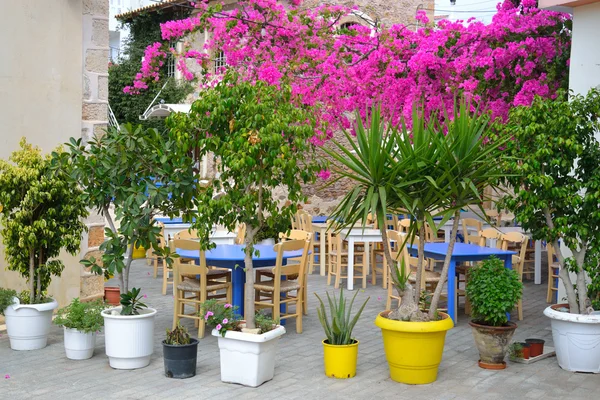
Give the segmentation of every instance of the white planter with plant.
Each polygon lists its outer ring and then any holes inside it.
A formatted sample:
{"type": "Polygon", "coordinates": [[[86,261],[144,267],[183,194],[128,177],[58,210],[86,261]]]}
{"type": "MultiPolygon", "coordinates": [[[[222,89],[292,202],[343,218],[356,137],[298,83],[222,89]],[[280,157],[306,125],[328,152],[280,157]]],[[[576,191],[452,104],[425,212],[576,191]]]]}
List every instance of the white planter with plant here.
{"type": "Polygon", "coordinates": [[[64,308],[60,309],[57,316],[54,320],[54,324],[64,327],[64,345],[67,358],[74,360],[83,360],[91,358],[93,355],[96,343],[96,333],[102,328],[104,321],[101,315],[102,310],[106,307],[101,301],[97,301],[84,303],[80,302],[78,298],[74,298],[70,305],[64,308]]]}
{"type": "Polygon", "coordinates": [[[259,313],[255,317],[256,328],[247,329],[245,321],[241,321],[239,316],[235,313],[236,309],[229,304],[222,304],[210,299],[202,305],[202,311],[207,324],[214,327],[212,335],[218,338],[218,343],[220,354],[221,381],[231,383],[236,383],[252,387],[256,387],[273,378],[277,357],[277,347],[278,339],[286,332],[284,327],[276,324],[273,320],[259,313]]]}
{"type": "Polygon", "coordinates": [[[73,255],[78,252],[82,233],[86,228],[82,221],[83,217],[87,216],[87,208],[80,191],[71,178],[69,174],[56,167],[52,156],[42,156],[40,149],[32,146],[22,139],[20,143],[20,149],[12,153],[9,161],[0,160],[0,233],[5,248],[4,251],[9,270],[18,272],[28,282],[28,289],[18,295],[13,291],[9,302],[5,298],[0,305],[0,311],[6,315],[7,332],[10,339],[11,348],[15,350],[32,350],[45,347],[51,323],[52,311],[58,307],[58,303],[46,295],[46,291],[53,276],[60,276],[64,268],[63,262],[57,258],[63,249],[73,255]]]}
{"type": "Polygon", "coordinates": [[[315,293],[320,303],[317,309],[319,319],[324,330],[327,338],[322,341],[324,352],[324,367],[326,376],[341,379],[351,378],[356,375],[359,341],[352,337],[352,331],[360,316],[370,297],[366,299],[359,310],[352,319],[352,307],[359,292],[356,290],[349,306],[343,295],[343,287],[340,291],[339,302],[334,292],[333,301],[328,292],[326,293],[331,315],[330,321],[327,317],[327,314],[324,303],[319,296],[315,293]]]}
{"type": "Polygon", "coordinates": [[[600,129],[598,115],[600,108],[600,91],[593,89],[586,96],[559,94],[555,100],[537,98],[530,107],[519,107],[512,110],[505,130],[510,139],[506,151],[515,160],[506,165],[506,179],[515,189],[515,196],[503,199],[504,206],[513,212],[525,231],[532,232],[533,239],[544,240],[553,246],[560,265],[559,277],[563,284],[567,295],[567,304],[548,307],[543,313],[550,319],[557,360],[561,368],[571,371],[600,373],[600,317],[596,310],[600,310],[600,267],[597,256],[600,251],[600,214],[598,210],[600,171],[598,164],[600,157],[600,145],[595,136],[600,129]],[[569,249],[571,254],[562,253],[563,246],[569,249]]]}
{"type": "Polygon", "coordinates": [[[133,287],[130,292],[121,295],[121,306],[104,310],[101,314],[104,319],[105,333],[105,347],[110,366],[116,369],[136,369],[145,367],[149,364],[154,348],[154,330],[156,310],[148,307],[140,301],[140,289],[133,287]]]}

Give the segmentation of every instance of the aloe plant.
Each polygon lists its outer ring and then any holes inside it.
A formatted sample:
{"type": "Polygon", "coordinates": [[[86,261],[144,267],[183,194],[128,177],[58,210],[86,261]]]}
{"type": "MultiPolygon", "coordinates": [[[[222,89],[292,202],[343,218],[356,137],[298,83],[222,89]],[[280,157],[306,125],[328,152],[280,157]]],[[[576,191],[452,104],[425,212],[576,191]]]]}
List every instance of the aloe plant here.
{"type": "Polygon", "coordinates": [[[328,344],[333,345],[347,345],[352,344],[356,341],[352,337],[352,331],[360,316],[370,297],[363,303],[356,315],[352,319],[352,308],[358,291],[356,291],[351,301],[349,306],[347,306],[347,298],[344,298],[343,287],[340,292],[339,301],[334,292],[332,299],[328,292],[326,292],[328,302],[331,316],[331,322],[328,317],[323,300],[315,293],[315,295],[318,299],[320,304],[317,308],[318,317],[324,329],[327,339],[328,344]]]}

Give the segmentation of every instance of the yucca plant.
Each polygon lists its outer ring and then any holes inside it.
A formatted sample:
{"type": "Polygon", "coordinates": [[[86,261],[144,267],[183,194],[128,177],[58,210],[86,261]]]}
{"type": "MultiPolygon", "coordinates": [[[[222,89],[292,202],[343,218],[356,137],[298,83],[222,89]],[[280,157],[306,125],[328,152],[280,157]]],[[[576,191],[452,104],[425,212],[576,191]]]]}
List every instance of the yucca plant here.
{"type": "MultiPolygon", "coordinates": [[[[392,260],[387,240],[385,217],[387,213],[409,214],[414,222],[409,229],[409,239],[417,235],[424,239],[426,222],[435,231],[454,216],[454,222],[447,254],[452,254],[457,234],[460,209],[467,206],[482,207],[484,188],[494,186],[503,173],[500,169],[502,153],[499,149],[506,140],[489,141],[489,115],[471,109],[471,104],[463,100],[454,107],[452,116],[445,112],[442,119],[435,112],[426,119],[423,107],[414,107],[410,126],[402,119],[398,127],[381,117],[378,105],[370,111],[370,124],[366,126],[357,112],[355,129],[356,139],[346,135],[354,151],[348,151],[343,144],[334,141],[334,148],[326,151],[335,161],[332,169],[338,177],[331,182],[347,177],[355,182],[355,187],[343,199],[331,216],[341,222],[339,227],[351,227],[361,220],[364,224],[369,214],[376,215],[383,239],[384,254],[392,271],[391,276],[401,298],[402,307],[389,314],[389,318],[413,321],[435,319],[442,288],[447,277],[450,261],[450,255],[445,260],[440,282],[432,298],[428,313],[424,314],[419,308],[420,292],[408,283],[408,272],[394,267],[396,260],[392,260]],[[435,216],[442,216],[441,221],[434,221],[435,216]]],[[[416,282],[420,282],[424,267],[424,240],[419,240],[416,282]]]]}
{"type": "Polygon", "coordinates": [[[356,291],[348,307],[346,298],[344,298],[342,287],[338,300],[334,292],[332,299],[328,292],[326,293],[330,311],[330,320],[328,317],[325,305],[321,298],[315,293],[320,303],[317,309],[318,316],[327,337],[327,344],[334,345],[350,345],[356,341],[352,338],[352,332],[363,310],[370,298],[367,298],[355,316],[352,319],[352,308],[358,291],[356,291]]]}

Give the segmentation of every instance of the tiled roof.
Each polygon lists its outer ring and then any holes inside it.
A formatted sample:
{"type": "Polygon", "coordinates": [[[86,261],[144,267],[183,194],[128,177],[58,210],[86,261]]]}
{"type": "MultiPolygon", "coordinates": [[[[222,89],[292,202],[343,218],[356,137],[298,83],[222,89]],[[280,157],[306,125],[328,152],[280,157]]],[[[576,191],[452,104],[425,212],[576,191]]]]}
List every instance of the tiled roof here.
{"type": "Polygon", "coordinates": [[[119,14],[114,17],[118,20],[125,21],[138,15],[143,12],[153,11],[156,10],[185,4],[191,2],[188,0],[157,0],[155,3],[136,9],[119,14]]]}

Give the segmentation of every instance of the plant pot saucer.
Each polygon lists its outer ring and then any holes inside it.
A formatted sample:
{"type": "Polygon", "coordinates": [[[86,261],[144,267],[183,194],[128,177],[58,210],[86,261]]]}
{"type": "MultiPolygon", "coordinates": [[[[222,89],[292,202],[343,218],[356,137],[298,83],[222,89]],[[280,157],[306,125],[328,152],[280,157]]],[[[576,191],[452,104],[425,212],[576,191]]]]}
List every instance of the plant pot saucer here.
{"type": "Polygon", "coordinates": [[[479,367],[484,369],[495,370],[501,370],[506,368],[506,362],[503,361],[503,362],[499,364],[493,363],[486,363],[479,360],[478,363],[479,367]]]}
{"type": "Polygon", "coordinates": [[[509,357],[510,361],[519,363],[528,364],[556,355],[555,349],[556,348],[548,346],[544,346],[544,353],[538,356],[534,357],[530,357],[529,359],[525,359],[516,357],[509,357]]]}

